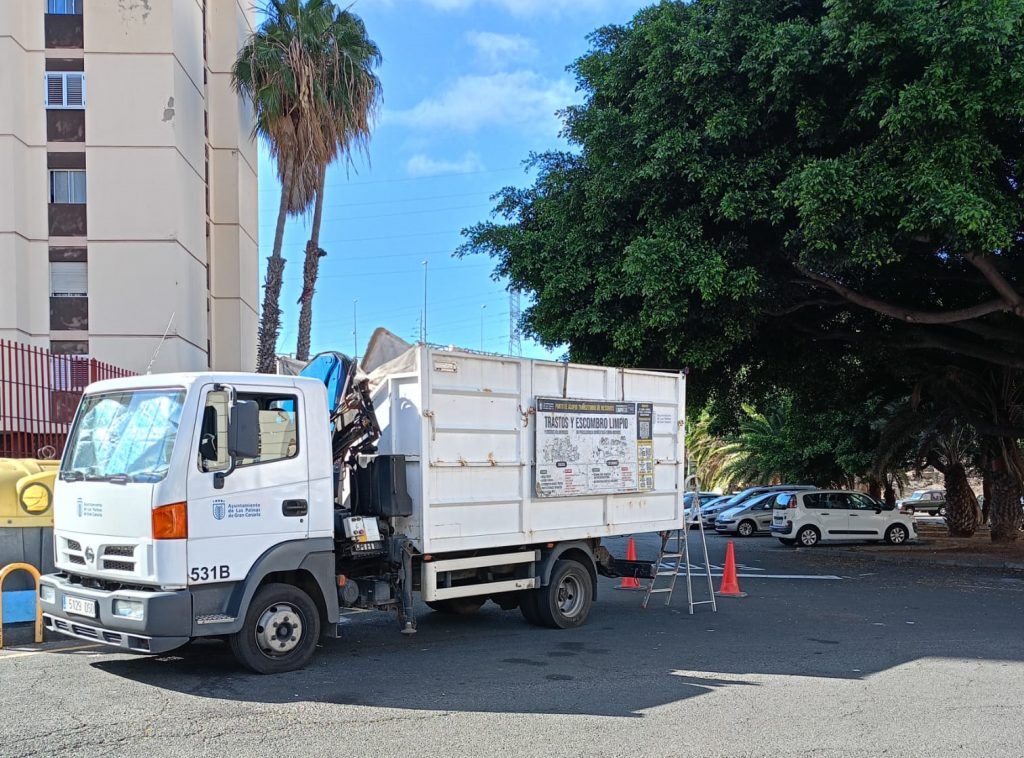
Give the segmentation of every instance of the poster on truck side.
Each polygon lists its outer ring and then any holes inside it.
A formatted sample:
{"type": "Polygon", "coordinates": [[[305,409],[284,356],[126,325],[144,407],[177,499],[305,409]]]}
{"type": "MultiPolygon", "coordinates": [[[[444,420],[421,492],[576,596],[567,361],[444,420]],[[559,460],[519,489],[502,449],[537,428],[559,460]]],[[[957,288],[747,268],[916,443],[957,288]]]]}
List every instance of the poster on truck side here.
{"type": "Polygon", "coordinates": [[[652,433],[653,417],[653,403],[583,400],[558,398],[536,398],[536,468],[535,491],[539,497],[564,497],[652,491],[654,487],[654,466],[652,433]]]}

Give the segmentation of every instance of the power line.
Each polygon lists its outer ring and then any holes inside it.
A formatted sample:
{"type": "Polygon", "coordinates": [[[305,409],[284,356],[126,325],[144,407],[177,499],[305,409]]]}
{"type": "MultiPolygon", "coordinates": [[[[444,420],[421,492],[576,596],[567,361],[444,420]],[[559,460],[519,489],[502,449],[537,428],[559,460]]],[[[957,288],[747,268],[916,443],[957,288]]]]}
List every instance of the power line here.
{"type": "MultiPolygon", "coordinates": [[[[325,188],[341,186],[362,186],[380,184],[402,183],[431,180],[443,178],[469,176],[490,174],[521,170],[522,166],[514,166],[505,168],[464,172],[455,172],[444,174],[436,174],[431,176],[373,180],[361,182],[347,182],[342,185],[334,184],[325,184],[325,188]]],[[[280,189],[275,189],[274,194],[281,195],[280,189]]],[[[260,191],[260,194],[269,194],[270,190],[260,191]]]]}
{"type": "MultiPolygon", "coordinates": [[[[405,211],[383,214],[352,216],[325,216],[324,221],[330,220],[337,221],[356,221],[368,219],[385,218],[415,215],[420,215],[430,213],[438,213],[448,211],[489,207],[490,203],[479,203],[472,205],[454,206],[419,210],[405,211]]],[[[276,222],[260,225],[260,229],[267,229],[276,227],[276,222]]]]}

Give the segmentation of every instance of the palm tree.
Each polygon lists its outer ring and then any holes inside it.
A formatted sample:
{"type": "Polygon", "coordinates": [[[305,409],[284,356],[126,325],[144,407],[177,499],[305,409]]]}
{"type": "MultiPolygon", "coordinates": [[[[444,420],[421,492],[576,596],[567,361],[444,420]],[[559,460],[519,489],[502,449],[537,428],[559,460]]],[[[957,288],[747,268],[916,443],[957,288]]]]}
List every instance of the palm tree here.
{"type": "Polygon", "coordinates": [[[346,83],[351,79],[352,68],[347,56],[339,52],[339,39],[344,40],[351,23],[346,17],[343,30],[336,25],[342,15],[331,0],[269,0],[265,8],[266,20],[241,48],[232,70],[234,89],[251,101],[254,111],[254,134],[264,138],[276,163],[282,191],[272,254],[268,260],[263,306],[258,336],[257,370],[263,373],[275,372],[276,344],[280,328],[280,293],[285,262],[281,252],[286,215],[306,212],[322,184],[322,169],[338,154],[339,136],[330,114],[345,112],[346,83]]]}
{"type": "Polygon", "coordinates": [[[383,62],[380,50],[367,36],[365,26],[360,18],[347,10],[336,10],[330,29],[330,74],[328,78],[329,108],[323,114],[322,130],[332,138],[333,151],[328,162],[317,165],[314,181],[315,202],[310,239],[306,246],[296,354],[298,360],[307,360],[309,356],[313,296],[318,275],[319,261],[326,253],[319,245],[326,171],[328,163],[338,156],[350,162],[354,153],[366,151],[372,125],[381,101],[381,83],[373,70],[383,62]]]}
{"type": "Polygon", "coordinates": [[[919,469],[928,464],[943,474],[946,493],[946,521],[951,537],[971,537],[980,523],[980,510],[977,499],[968,482],[968,468],[972,459],[977,458],[978,442],[974,429],[960,421],[951,409],[942,409],[929,402],[922,402],[920,395],[923,386],[919,385],[913,396],[889,405],[887,409],[889,416],[881,430],[872,472],[875,477],[883,477],[906,466],[919,469]]]}

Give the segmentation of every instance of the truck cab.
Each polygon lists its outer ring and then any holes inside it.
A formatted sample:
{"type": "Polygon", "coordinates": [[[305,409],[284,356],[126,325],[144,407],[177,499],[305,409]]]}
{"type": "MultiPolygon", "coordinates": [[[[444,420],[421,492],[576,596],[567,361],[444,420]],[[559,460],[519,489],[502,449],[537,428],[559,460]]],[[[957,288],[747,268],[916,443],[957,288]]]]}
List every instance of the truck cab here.
{"type": "MultiPolygon", "coordinates": [[[[333,469],[325,385],[310,378],[220,374],[174,374],[99,382],[87,390],[71,430],[55,491],[55,574],[44,578],[41,593],[45,624],[53,630],[137,652],[160,653],[198,636],[235,634],[244,623],[243,615],[256,592],[284,577],[304,588],[329,625],[339,615],[334,584],[333,469]]],[[[286,639],[265,635],[266,649],[292,651],[309,634],[315,643],[320,613],[304,619],[301,607],[283,605],[268,617],[271,628],[290,631],[286,639]]]]}

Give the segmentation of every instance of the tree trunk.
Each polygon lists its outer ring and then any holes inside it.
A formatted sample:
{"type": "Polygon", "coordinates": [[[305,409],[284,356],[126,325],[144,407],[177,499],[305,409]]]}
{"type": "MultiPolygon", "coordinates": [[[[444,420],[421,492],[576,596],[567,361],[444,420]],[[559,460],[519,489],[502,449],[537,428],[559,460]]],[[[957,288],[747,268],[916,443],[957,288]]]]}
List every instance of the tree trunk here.
{"type": "Polygon", "coordinates": [[[882,482],[876,479],[870,479],[868,482],[868,494],[873,498],[877,500],[881,500],[882,494],[882,482]]]}
{"type": "Polygon", "coordinates": [[[319,171],[311,235],[306,247],[303,277],[303,289],[299,299],[300,309],[296,355],[297,360],[305,361],[309,360],[312,318],[312,301],[318,275],[319,259],[327,254],[318,244],[322,217],[323,198],[325,183],[325,166],[321,166],[319,171]]]}
{"type": "Polygon", "coordinates": [[[982,508],[982,523],[987,524],[990,520],[990,512],[992,500],[992,473],[990,467],[985,466],[983,470],[983,498],[984,502],[982,508]]]}
{"type": "Polygon", "coordinates": [[[887,479],[885,480],[883,489],[884,501],[888,506],[895,508],[897,500],[896,493],[891,481],[887,479]]]}
{"type": "Polygon", "coordinates": [[[290,159],[285,171],[280,205],[272,253],[268,259],[263,306],[258,334],[257,372],[267,374],[276,373],[276,344],[280,329],[280,297],[285,261],[282,255],[283,238],[287,211],[287,202],[290,195],[293,178],[293,163],[290,159]]]}
{"type": "Polygon", "coordinates": [[[945,519],[951,536],[956,537],[970,537],[974,535],[978,525],[978,508],[975,496],[969,485],[966,470],[963,464],[959,462],[954,462],[944,468],[944,479],[946,491],[946,515],[945,519]]]}
{"type": "MultiPolygon", "coordinates": [[[[1022,488],[1020,479],[1001,457],[994,456],[993,466],[990,478],[991,482],[991,504],[989,509],[991,528],[991,541],[997,543],[1007,543],[1015,541],[1018,537],[1022,518],[1021,498],[1022,488]]],[[[1019,454],[1015,441],[1009,441],[1005,443],[1010,452],[1019,454]]],[[[989,497],[986,497],[986,506],[989,502],[989,497]]]]}

